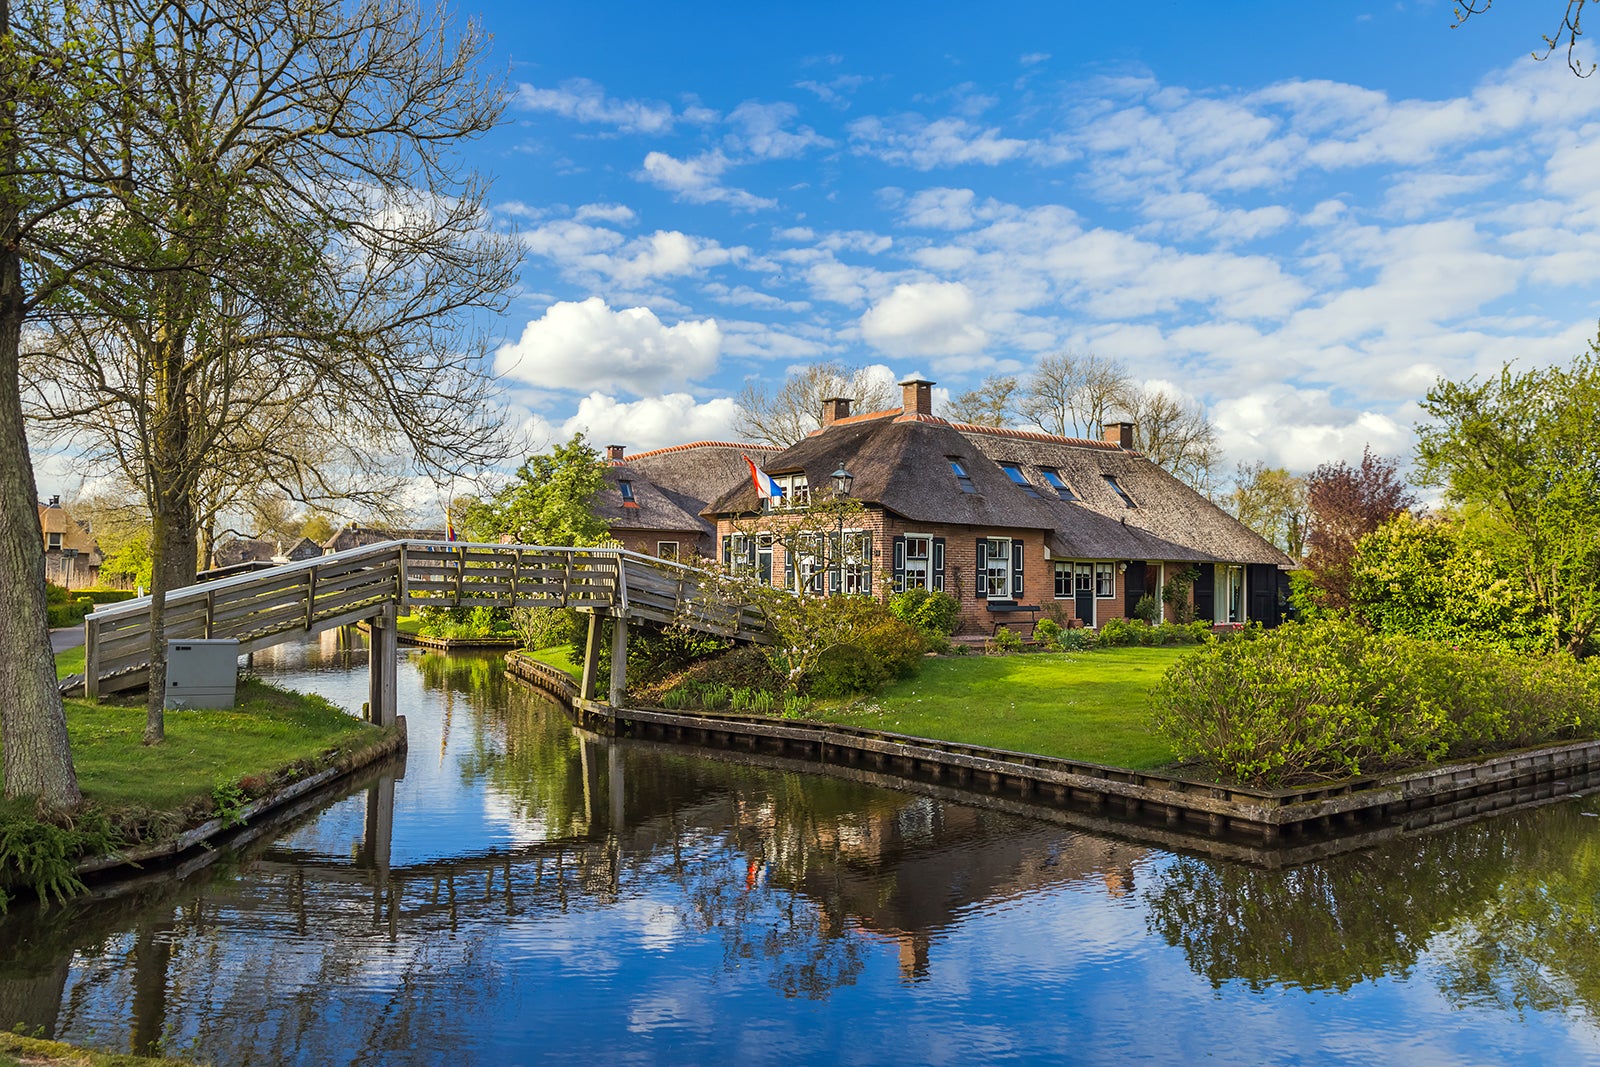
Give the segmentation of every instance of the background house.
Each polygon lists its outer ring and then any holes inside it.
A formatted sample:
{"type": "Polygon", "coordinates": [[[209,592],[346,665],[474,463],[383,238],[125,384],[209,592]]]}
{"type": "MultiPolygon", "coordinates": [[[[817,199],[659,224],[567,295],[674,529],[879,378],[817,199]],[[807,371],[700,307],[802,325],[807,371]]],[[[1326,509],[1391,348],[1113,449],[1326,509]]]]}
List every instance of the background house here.
{"type": "Polygon", "coordinates": [[[97,584],[102,557],[88,524],[75,520],[61,503],[59,496],[50,496],[48,503],[37,506],[44,542],[46,577],[47,582],[70,589],[86,588],[97,584]]]}
{"type": "Polygon", "coordinates": [[[782,451],[770,446],[724,442],[697,442],[626,456],[624,445],[608,445],[606,482],[595,502],[595,513],[609,524],[611,537],[629,550],[670,559],[716,558],[716,526],[701,515],[710,502],[740,483],[751,484],[745,454],[758,461],[782,451]]]}

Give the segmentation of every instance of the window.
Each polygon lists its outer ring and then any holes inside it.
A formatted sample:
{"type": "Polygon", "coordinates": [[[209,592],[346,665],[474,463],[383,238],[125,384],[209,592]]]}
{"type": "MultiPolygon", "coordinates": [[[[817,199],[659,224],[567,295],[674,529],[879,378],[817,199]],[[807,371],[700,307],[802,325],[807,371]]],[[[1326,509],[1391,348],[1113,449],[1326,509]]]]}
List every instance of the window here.
{"type": "Polygon", "coordinates": [[[752,569],[755,565],[755,554],[756,538],[748,534],[736,533],[727,539],[728,547],[728,562],[733,569],[752,569]]]}
{"type": "Polygon", "coordinates": [[[62,546],[62,534],[58,532],[46,534],[47,540],[47,550],[60,550],[62,546]]]}
{"type": "Polygon", "coordinates": [[[632,488],[631,481],[625,480],[619,480],[618,487],[622,497],[624,507],[638,507],[632,488]]]}
{"type": "Polygon", "coordinates": [[[962,462],[959,457],[949,456],[947,459],[962,491],[968,493],[975,493],[975,488],[962,462]]]}
{"type": "Polygon", "coordinates": [[[1055,599],[1070,599],[1074,596],[1073,581],[1073,565],[1071,561],[1054,561],[1055,599]]]}
{"type": "Polygon", "coordinates": [[[870,568],[871,546],[871,532],[847,529],[844,533],[843,592],[850,594],[865,594],[871,592],[871,572],[870,568]]]}
{"type": "Polygon", "coordinates": [[[988,599],[1009,599],[1011,595],[1011,557],[1012,543],[1010,538],[988,538],[986,557],[986,586],[988,599]]]}
{"type": "Polygon", "coordinates": [[[915,588],[930,589],[930,577],[932,546],[932,537],[917,535],[907,535],[904,539],[904,588],[908,589],[915,588]]]}
{"type": "Polygon", "coordinates": [[[1115,597],[1115,573],[1112,563],[1094,563],[1095,596],[1099,599],[1108,599],[1115,597]]]}
{"type": "Polygon", "coordinates": [[[769,503],[772,508],[804,508],[809,506],[809,489],[807,476],[804,472],[772,476],[782,491],[781,497],[769,503]]]}
{"type": "Polygon", "coordinates": [[[826,579],[827,571],[822,534],[809,533],[800,535],[793,547],[795,558],[793,570],[796,582],[796,591],[821,595],[826,593],[826,579]]]}
{"type": "Polygon", "coordinates": [[[1108,474],[1102,475],[1108,485],[1121,499],[1126,507],[1131,508],[1137,507],[1135,503],[1131,497],[1119,483],[1115,476],[1108,474]]]}
{"type": "Polygon", "coordinates": [[[1078,499],[1071,489],[1065,482],[1058,471],[1050,468],[1041,468],[1041,473],[1045,480],[1057,493],[1062,499],[1074,501],[1078,499]]]}
{"type": "Polygon", "coordinates": [[[1076,563],[1075,568],[1075,593],[1079,595],[1091,595],[1094,590],[1092,565],[1085,563],[1076,563]]]}
{"type": "Polygon", "coordinates": [[[1215,616],[1217,622],[1239,623],[1244,621],[1243,601],[1244,589],[1244,569],[1240,565],[1218,566],[1215,572],[1215,616]]]}
{"type": "Polygon", "coordinates": [[[1020,465],[1013,463],[1001,463],[1000,466],[1012,482],[1024,490],[1028,495],[1036,497],[1039,495],[1036,489],[1022,471],[1020,465]]]}
{"type": "Polygon", "coordinates": [[[679,558],[679,542],[675,541],[660,541],[657,543],[656,554],[658,558],[677,561],[679,558]]]}

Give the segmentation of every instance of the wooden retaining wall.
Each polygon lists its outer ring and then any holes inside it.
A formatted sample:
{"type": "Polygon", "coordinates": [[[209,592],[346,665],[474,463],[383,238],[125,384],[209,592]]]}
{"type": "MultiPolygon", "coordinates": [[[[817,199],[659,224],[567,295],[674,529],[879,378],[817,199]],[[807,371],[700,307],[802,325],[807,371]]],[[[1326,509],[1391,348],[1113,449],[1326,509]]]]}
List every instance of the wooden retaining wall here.
{"type": "Polygon", "coordinates": [[[1162,827],[1181,836],[1199,835],[1256,847],[1278,848],[1311,845],[1334,838],[1361,838],[1363,848],[1397,831],[1447,825],[1495,811],[1600,789],[1600,740],[1541,746],[1478,760],[1299,789],[1256,789],[843,726],[742,715],[621,708],[578,698],[576,685],[562,672],[523,657],[513,657],[509,670],[567,705],[580,725],[602,734],[660,740],[799,759],[816,765],[858,767],[980,794],[1003,795],[1119,821],[1162,827]]]}

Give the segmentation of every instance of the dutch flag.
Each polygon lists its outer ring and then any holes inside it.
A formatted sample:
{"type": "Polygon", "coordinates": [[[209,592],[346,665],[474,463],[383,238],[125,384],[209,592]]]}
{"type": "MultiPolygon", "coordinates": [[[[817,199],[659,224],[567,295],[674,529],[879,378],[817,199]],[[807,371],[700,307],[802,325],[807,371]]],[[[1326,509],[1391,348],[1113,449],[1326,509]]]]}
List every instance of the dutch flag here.
{"type": "Polygon", "coordinates": [[[780,499],[783,494],[783,489],[768,475],[759,469],[755,463],[748,455],[743,455],[750,469],[752,479],[760,499],[765,500],[780,499]]]}

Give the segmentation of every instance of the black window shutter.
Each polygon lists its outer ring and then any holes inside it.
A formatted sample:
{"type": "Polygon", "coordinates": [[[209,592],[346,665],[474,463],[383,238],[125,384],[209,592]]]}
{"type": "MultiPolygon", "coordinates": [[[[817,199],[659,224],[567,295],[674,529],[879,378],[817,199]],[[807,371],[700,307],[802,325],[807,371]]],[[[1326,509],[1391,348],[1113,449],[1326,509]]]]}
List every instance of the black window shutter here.
{"type": "Polygon", "coordinates": [[[893,580],[893,591],[898,593],[903,591],[905,587],[905,538],[897,535],[893,540],[892,558],[893,580]]]}
{"type": "Polygon", "coordinates": [[[1125,597],[1125,616],[1130,619],[1135,617],[1135,608],[1146,592],[1145,587],[1147,567],[1145,561],[1129,561],[1124,575],[1125,597]]]}
{"type": "Polygon", "coordinates": [[[936,591],[943,591],[945,586],[945,538],[934,538],[932,542],[932,588],[936,591]]]}
{"type": "Polygon", "coordinates": [[[722,558],[725,565],[731,564],[731,549],[732,539],[731,535],[723,535],[721,539],[722,551],[722,558]]]}
{"type": "Polygon", "coordinates": [[[987,541],[979,538],[976,542],[976,594],[980,599],[987,596],[987,541]]]}
{"type": "Polygon", "coordinates": [[[1024,542],[1019,539],[1012,539],[1012,583],[1011,596],[1013,600],[1020,601],[1024,599],[1023,589],[1024,569],[1024,542]]]}
{"type": "Polygon", "coordinates": [[[796,572],[794,543],[786,543],[783,547],[785,566],[785,589],[796,589],[796,572]]]}
{"type": "Polygon", "coordinates": [[[872,592],[872,579],[873,537],[871,531],[864,531],[860,536],[861,556],[860,567],[861,575],[860,579],[861,591],[868,594],[872,592]]]}
{"type": "Polygon", "coordinates": [[[770,586],[772,581],[772,560],[770,551],[762,553],[758,545],[757,556],[760,566],[760,581],[765,586],[770,586]]]}
{"type": "Polygon", "coordinates": [[[842,538],[837,534],[827,534],[822,541],[823,548],[822,561],[827,567],[826,588],[831,595],[841,592],[841,578],[844,564],[842,538]]]}
{"type": "Polygon", "coordinates": [[[1214,565],[1210,562],[1197,564],[1199,573],[1193,585],[1193,597],[1195,617],[1197,621],[1211,622],[1215,619],[1214,588],[1214,565]]]}

